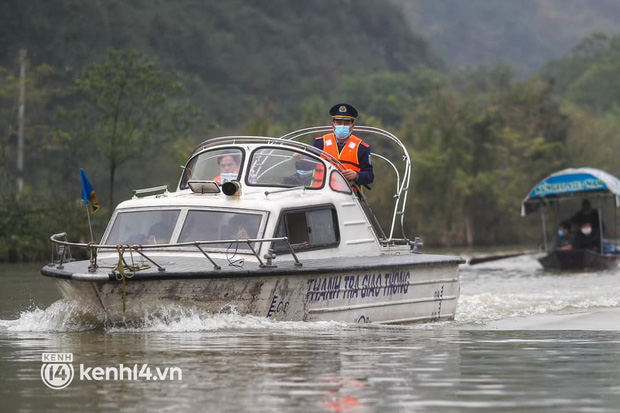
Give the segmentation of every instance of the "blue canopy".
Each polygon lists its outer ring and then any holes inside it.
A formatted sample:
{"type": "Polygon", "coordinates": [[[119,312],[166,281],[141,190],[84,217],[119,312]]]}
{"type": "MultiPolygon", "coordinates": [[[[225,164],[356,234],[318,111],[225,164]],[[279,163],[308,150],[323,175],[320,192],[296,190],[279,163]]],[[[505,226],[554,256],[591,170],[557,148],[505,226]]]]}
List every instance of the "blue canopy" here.
{"type": "Polygon", "coordinates": [[[539,206],[547,201],[570,197],[581,196],[598,193],[614,197],[615,201],[616,207],[620,207],[620,180],[604,171],[592,168],[570,168],[556,172],[542,180],[534,187],[523,201],[521,214],[524,216],[536,210],[539,206]]]}

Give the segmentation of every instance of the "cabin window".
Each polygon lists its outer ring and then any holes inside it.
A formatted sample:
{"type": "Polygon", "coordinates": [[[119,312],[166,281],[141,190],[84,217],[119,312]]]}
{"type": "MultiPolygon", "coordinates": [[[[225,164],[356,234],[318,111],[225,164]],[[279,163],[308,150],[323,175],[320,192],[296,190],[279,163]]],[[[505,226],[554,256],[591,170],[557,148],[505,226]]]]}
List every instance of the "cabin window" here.
{"type": "Polygon", "coordinates": [[[335,191],[350,194],[352,193],[351,187],[346,180],[341,174],[336,171],[332,171],[330,178],[330,188],[335,191]]]}
{"type": "Polygon", "coordinates": [[[231,180],[239,180],[243,162],[243,154],[241,150],[236,148],[227,148],[203,152],[192,158],[186,165],[180,187],[182,189],[188,188],[187,182],[190,180],[211,180],[221,184],[231,180]]]}
{"type": "MultiPolygon", "coordinates": [[[[259,231],[262,218],[261,214],[254,214],[205,210],[189,210],[179,238],[179,242],[207,241],[228,240],[253,239],[257,238],[259,231]]],[[[204,246],[208,248],[227,248],[231,246],[231,242],[208,245],[204,246]]],[[[238,249],[249,249],[248,245],[244,243],[238,243],[238,249]]],[[[235,247],[234,243],[231,247],[235,247]]]]}
{"type": "MultiPolygon", "coordinates": [[[[327,206],[308,209],[300,209],[284,211],[281,216],[276,233],[276,237],[288,237],[291,245],[295,251],[332,247],[339,245],[339,234],[336,210],[331,206],[327,206]]],[[[285,242],[274,242],[274,249],[278,252],[285,252],[289,250],[285,242]]]]}
{"type": "Polygon", "coordinates": [[[129,244],[136,244],[140,245],[151,244],[164,244],[169,243],[179,215],[181,210],[151,210],[147,211],[133,211],[121,212],[117,214],[104,244],[108,245],[129,244]]]}
{"type": "Polygon", "coordinates": [[[303,187],[311,189],[319,189],[324,186],[325,174],[325,166],[319,158],[303,153],[286,149],[276,149],[271,147],[269,148],[259,148],[252,154],[247,181],[247,185],[268,186],[295,187],[303,187]]]}

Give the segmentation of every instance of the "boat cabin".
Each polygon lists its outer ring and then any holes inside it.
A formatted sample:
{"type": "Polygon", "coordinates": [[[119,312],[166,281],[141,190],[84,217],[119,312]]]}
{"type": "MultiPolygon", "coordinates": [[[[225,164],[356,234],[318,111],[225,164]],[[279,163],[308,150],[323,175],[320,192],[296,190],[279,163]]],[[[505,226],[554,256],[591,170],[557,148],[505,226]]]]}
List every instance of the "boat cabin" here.
{"type": "Polygon", "coordinates": [[[352,188],[340,172],[344,168],[336,159],[309,145],[294,140],[252,137],[229,137],[209,140],[198,146],[185,166],[176,192],[168,192],[165,186],[136,191],[133,198],[122,203],[117,207],[102,240],[102,245],[140,245],[196,252],[196,247],[212,252],[261,255],[266,254],[290,255],[301,254],[306,258],[376,255],[383,250],[409,249],[408,244],[387,238],[375,219],[371,209],[359,188],[352,188]]]}

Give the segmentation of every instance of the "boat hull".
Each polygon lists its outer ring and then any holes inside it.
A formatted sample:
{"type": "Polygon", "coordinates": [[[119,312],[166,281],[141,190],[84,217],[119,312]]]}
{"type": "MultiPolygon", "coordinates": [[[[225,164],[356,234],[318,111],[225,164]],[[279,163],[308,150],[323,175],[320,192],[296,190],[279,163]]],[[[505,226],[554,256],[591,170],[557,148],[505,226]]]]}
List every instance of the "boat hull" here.
{"type": "Polygon", "coordinates": [[[539,259],[539,261],[543,267],[548,270],[573,270],[577,271],[584,270],[599,270],[612,269],[617,267],[620,260],[620,254],[601,254],[588,250],[556,250],[539,259]]]}
{"type": "Polygon", "coordinates": [[[463,262],[458,256],[451,259],[422,258],[412,254],[387,259],[383,265],[377,265],[377,259],[359,258],[354,265],[341,265],[337,268],[328,268],[333,262],[325,262],[298,268],[291,264],[273,268],[220,271],[193,271],[175,272],[167,267],[166,271],[146,271],[120,281],[100,271],[94,274],[74,272],[69,267],[78,263],[67,263],[64,268],[45,267],[41,273],[55,278],[63,297],[101,308],[112,323],[146,318],[163,305],[178,304],[195,306],[209,313],[218,313],[232,310],[242,315],[252,315],[280,321],[334,321],[371,323],[395,323],[402,324],[454,319],[459,291],[458,265],[463,262]]]}

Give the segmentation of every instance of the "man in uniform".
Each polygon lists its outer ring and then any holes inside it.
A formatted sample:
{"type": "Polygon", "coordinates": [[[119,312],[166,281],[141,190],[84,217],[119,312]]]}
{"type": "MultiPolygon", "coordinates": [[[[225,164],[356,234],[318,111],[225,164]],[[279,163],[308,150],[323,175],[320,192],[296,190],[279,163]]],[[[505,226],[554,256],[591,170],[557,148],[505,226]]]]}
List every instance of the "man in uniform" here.
{"type": "Polygon", "coordinates": [[[354,127],[354,121],[358,114],[357,110],[352,106],[345,103],[341,103],[332,107],[329,112],[332,117],[332,123],[333,133],[328,134],[316,138],[313,145],[340,160],[346,169],[343,172],[344,177],[352,184],[363,185],[368,185],[373,182],[374,178],[373,169],[370,158],[370,145],[361,140],[360,138],[352,134],[354,127]]]}

